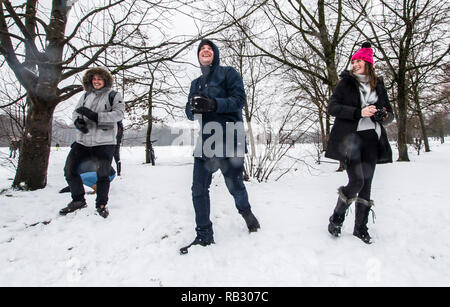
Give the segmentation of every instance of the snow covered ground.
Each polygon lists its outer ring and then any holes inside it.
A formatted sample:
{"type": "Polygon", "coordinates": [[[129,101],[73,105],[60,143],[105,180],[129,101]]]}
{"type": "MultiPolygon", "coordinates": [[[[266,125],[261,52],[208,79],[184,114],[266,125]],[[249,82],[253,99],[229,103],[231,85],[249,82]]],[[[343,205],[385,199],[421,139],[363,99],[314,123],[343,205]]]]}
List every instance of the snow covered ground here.
{"type": "MultiPolygon", "coordinates": [[[[122,148],[123,176],[112,181],[110,195],[110,216],[105,220],[94,212],[95,195],[87,195],[89,207],[64,217],[58,216],[58,211],[70,201],[70,194],[59,194],[58,190],[66,185],[62,170],[69,148],[52,149],[47,188],[38,191],[20,192],[9,189],[15,172],[5,164],[0,169],[0,286],[252,286],[450,286],[450,214],[449,205],[450,143],[448,139],[446,144],[432,143],[432,152],[418,156],[411,151],[411,162],[377,166],[372,195],[375,202],[376,224],[369,223],[369,231],[376,242],[369,246],[353,236],[354,209],[349,213],[340,239],[332,238],[327,231],[328,219],[335,205],[338,187],[346,182],[346,173],[335,173],[336,164],[324,163],[308,169],[300,163],[297,170],[276,181],[265,183],[250,182],[246,184],[253,209],[261,224],[261,230],[249,235],[219,172],[215,174],[211,190],[212,214],[216,244],[208,247],[192,247],[187,255],[179,255],[179,248],[191,242],[195,236],[193,211],[190,192],[193,162],[190,147],[156,147],[157,163],[155,167],[142,164],[144,157],[143,148],[122,148]]],[[[303,149],[298,144],[289,155],[299,157],[303,149]]],[[[0,148],[0,156],[5,157],[8,148],[0,148]]]]}

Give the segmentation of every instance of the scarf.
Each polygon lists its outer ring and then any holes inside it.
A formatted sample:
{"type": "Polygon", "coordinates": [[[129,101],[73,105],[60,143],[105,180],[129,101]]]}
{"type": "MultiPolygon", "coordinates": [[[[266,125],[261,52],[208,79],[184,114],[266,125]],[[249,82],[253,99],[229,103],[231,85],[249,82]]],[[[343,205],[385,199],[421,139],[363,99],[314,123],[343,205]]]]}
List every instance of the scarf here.
{"type": "MultiPolygon", "coordinates": [[[[371,89],[368,76],[364,75],[355,74],[355,76],[359,82],[359,87],[361,103],[361,109],[362,109],[368,106],[376,103],[378,99],[376,92],[371,89]]],[[[381,136],[381,128],[379,124],[371,120],[370,117],[362,117],[358,123],[357,131],[360,131],[374,129],[380,139],[381,136]]]]}

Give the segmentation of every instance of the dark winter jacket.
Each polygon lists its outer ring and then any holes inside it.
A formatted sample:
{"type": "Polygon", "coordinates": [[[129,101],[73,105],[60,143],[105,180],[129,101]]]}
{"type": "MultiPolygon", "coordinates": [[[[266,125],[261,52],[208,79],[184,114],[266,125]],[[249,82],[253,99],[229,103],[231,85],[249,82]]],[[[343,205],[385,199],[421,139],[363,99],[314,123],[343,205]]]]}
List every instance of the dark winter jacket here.
{"type": "Polygon", "coordinates": [[[74,111],[73,114],[73,122],[78,118],[82,118],[87,122],[88,133],[85,134],[78,130],[76,136],[76,142],[88,147],[104,145],[116,145],[117,141],[116,138],[118,131],[118,127],[117,122],[122,120],[124,116],[125,108],[121,94],[117,92],[111,105],[108,94],[112,91],[113,79],[112,75],[104,69],[95,67],[87,70],[83,78],[83,85],[86,91],[84,92],[75,108],[75,110],[83,105],[93,111],[98,113],[98,122],[94,122],[74,111]],[[103,88],[99,90],[94,90],[92,83],[92,79],[94,75],[100,75],[105,80],[105,84],[103,88]]]}
{"type": "MultiPolygon", "coordinates": [[[[358,80],[346,70],[340,74],[341,79],[335,88],[329,102],[328,109],[329,115],[336,117],[329,138],[325,157],[345,162],[350,148],[353,146],[354,134],[357,130],[358,123],[361,118],[361,104],[358,80]]],[[[380,109],[384,107],[390,116],[381,124],[381,135],[378,144],[378,155],[377,164],[392,162],[392,153],[386,132],[383,126],[391,122],[394,118],[385,87],[382,79],[378,77],[376,92],[378,99],[376,106],[380,109]]]]}
{"type": "MultiPolygon", "coordinates": [[[[206,41],[212,46],[214,53],[214,57],[208,76],[203,75],[192,81],[191,84],[185,111],[187,116],[190,120],[194,120],[194,115],[192,112],[189,102],[194,95],[204,94],[213,99],[217,102],[217,109],[215,112],[203,113],[201,117],[202,141],[197,143],[197,146],[203,146],[207,139],[213,135],[213,130],[209,132],[210,128],[216,123],[222,127],[223,133],[222,142],[223,148],[223,156],[230,157],[230,154],[226,152],[227,145],[232,146],[233,152],[232,156],[243,156],[245,152],[245,134],[243,122],[242,110],[246,102],[246,96],[242,79],[239,73],[232,67],[219,65],[220,58],[218,49],[216,45],[210,41],[204,40],[199,44],[199,48],[206,41]],[[232,132],[234,137],[230,135],[227,143],[227,135],[230,131],[227,134],[227,122],[230,127],[237,127],[232,132]],[[229,143],[233,139],[233,144],[229,143]]],[[[203,152],[201,157],[206,158],[203,152]]]]}

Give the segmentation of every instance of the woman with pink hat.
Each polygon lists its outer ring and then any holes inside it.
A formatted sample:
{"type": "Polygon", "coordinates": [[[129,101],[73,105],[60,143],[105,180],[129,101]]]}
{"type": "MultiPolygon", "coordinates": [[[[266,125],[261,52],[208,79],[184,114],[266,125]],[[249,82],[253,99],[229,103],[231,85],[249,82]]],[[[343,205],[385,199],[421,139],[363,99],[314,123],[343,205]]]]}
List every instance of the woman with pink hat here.
{"type": "Polygon", "coordinates": [[[394,118],[392,110],[382,78],[377,76],[374,69],[373,50],[369,43],[364,43],[360,49],[352,56],[351,61],[352,68],[341,73],[339,82],[335,88],[329,102],[328,111],[335,119],[330,135],[325,156],[345,163],[348,179],[347,185],[338,188],[338,199],[332,215],[329,219],[328,231],[335,237],[340,236],[347,209],[355,201],[355,222],[353,234],[367,244],[372,243],[367,226],[369,214],[374,203],[371,199],[371,186],[376,164],[392,163],[392,153],[385,130],[383,126],[391,122],[394,118]]]}

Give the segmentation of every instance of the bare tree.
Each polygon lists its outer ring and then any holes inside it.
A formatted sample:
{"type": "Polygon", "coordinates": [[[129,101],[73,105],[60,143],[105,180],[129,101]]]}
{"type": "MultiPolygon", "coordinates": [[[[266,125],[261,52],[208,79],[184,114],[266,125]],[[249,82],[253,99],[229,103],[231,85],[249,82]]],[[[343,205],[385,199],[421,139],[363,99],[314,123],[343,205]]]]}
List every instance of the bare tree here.
{"type": "MultiPolygon", "coordinates": [[[[0,52],[4,57],[8,65],[24,88],[27,96],[28,113],[19,164],[13,186],[32,190],[45,187],[50,148],[52,116],[56,106],[61,102],[82,91],[82,85],[71,84],[66,81],[79,72],[97,62],[98,58],[107,51],[110,46],[119,43],[116,39],[118,32],[125,28],[129,28],[130,33],[139,27],[136,22],[137,6],[137,1],[106,1],[89,8],[81,6],[76,11],[82,15],[70,34],[65,35],[69,15],[73,2],[67,1],[52,1],[49,21],[43,20],[46,10],[43,6],[38,6],[38,0],[28,0],[24,5],[14,6],[9,0],[1,1],[0,26],[0,52]],[[110,36],[101,44],[93,43],[97,25],[100,15],[104,12],[109,12],[103,18],[109,18],[109,25],[112,29],[110,36]],[[111,10],[119,10],[124,14],[118,17],[113,14],[111,10]],[[82,45],[81,49],[75,45],[82,45]]],[[[143,23],[142,16],[139,21],[143,23]]]]}
{"type": "MultiPolygon", "coordinates": [[[[280,79],[276,72],[283,64],[261,55],[260,51],[248,40],[247,34],[243,33],[242,28],[248,30],[257,27],[261,24],[261,18],[251,16],[240,21],[238,26],[230,28],[226,31],[221,32],[214,40],[218,42],[221,53],[221,61],[235,68],[241,74],[247,96],[247,100],[243,111],[247,128],[247,137],[249,153],[245,156],[245,172],[248,177],[254,178],[259,182],[267,181],[271,176],[280,171],[280,167],[293,143],[304,133],[303,129],[309,117],[301,117],[296,103],[284,97],[285,88],[275,83],[280,79]]],[[[229,1],[225,3],[221,2],[210,10],[226,11],[232,20],[234,12],[239,11],[245,3],[238,1],[229,1]]],[[[298,161],[294,161],[277,179],[287,173],[298,161]]]]}
{"type": "Polygon", "coordinates": [[[175,114],[175,110],[181,110],[181,106],[176,105],[174,101],[183,91],[183,87],[178,82],[177,68],[172,66],[168,63],[163,61],[152,64],[148,64],[145,70],[145,74],[139,74],[132,77],[131,75],[127,77],[127,81],[133,83],[132,92],[126,108],[129,115],[133,120],[130,127],[147,127],[145,143],[145,159],[146,163],[150,163],[149,150],[151,142],[151,138],[153,123],[162,122],[165,120],[154,114],[154,110],[163,110],[161,113],[174,118],[175,114]]]}
{"type": "MultiPolygon", "coordinates": [[[[165,21],[167,12],[180,10],[181,6],[192,3],[191,1],[147,0],[104,0],[87,3],[83,3],[65,0],[53,0],[50,8],[39,6],[37,0],[28,0],[23,4],[14,6],[9,0],[2,0],[0,16],[0,52],[26,92],[28,111],[24,138],[17,172],[13,183],[13,187],[33,190],[46,187],[51,135],[51,126],[54,109],[59,103],[72,97],[83,90],[81,85],[75,83],[74,76],[93,65],[100,65],[109,67],[113,74],[142,65],[134,60],[141,59],[141,54],[147,54],[149,59],[148,63],[154,63],[162,60],[172,60],[203,36],[218,32],[232,25],[221,23],[219,27],[205,31],[199,28],[199,34],[192,37],[183,36],[159,37],[158,27],[165,21]],[[141,47],[134,44],[140,31],[148,31],[155,34],[151,44],[141,47]],[[110,61],[113,46],[125,46],[130,52],[120,62],[110,61]],[[71,28],[67,29],[70,10],[77,21],[71,28]]],[[[244,18],[251,13],[252,9],[243,12],[237,19],[244,18]]]]}
{"type": "MultiPolygon", "coordinates": [[[[319,135],[321,152],[325,152],[330,130],[330,117],[327,111],[328,100],[331,94],[328,86],[313,76],[312,75],[300,73],[295,70],[286,70],[282,77],[291,84],[288,89],[289,92],[296,96],[297,103],[301,109],[307,110],[312,117],[311,119],[316,121],[319,135]]],[[[311,59],[315,58],[315,54],[311,54],[311,59]]]]}
{"type": "Polygon", "coordinates": [[[343,16],[343,1],[329,2],[319,0],[315,2],[293,1],[274,1],[267,1],[262,8],[261,18],[267,22],[252,29],[247,29],[241,25],[241,31],[246,34],[246,38],[258,49],[261,55],[270,58],[282,65],[290,75],[293,82],[293,89],[302,90],[299,96],[304,95],[308,90],[310,97],[314,95],[314,99],[308,101],[315,105],[318,116],[323,123],[319,125],[323,135],[322,139],[324,150],[330,131],[330,117],[327,113],[326,107],[329,95],[338,82],[338,66],[348,65],[348,60],[340,63],[343,54],[351,53],[346,48],[346,42],[358,21],[362,18],[362,14],[354,14],[352,22],[346,22],[343,16]],[[309,79],[309,84],[316,85],[313,90],[294,82],[309,79]],[[319,89],[319,82],[328,87],[327,96],[321,95],[324,89],[319,89]],[[293,74],[298,76],[292,78],[293,74]]]}
{"type": "MultiPolygon", "coordinates": [[[[257,136],[262,146],[261,150],[257,151],[255,159],[256,171],[253,177],[260,182],[267,181],[271,175],[275,174],[275,171],[280,170],[280,165],[282,161],[287,155],[292,146],[305,135],[314,124],[314,122],[310,121],[308,115],[303,112],[299,112],[299,109],[295,99],[289,100],[285,98],[280,102],[276,103],[277,97],[272,96],[272,104],[260,112],[258,119],[260,125],[263,129],[263,133],[257,136]]],[[[294,158],[292,164],[283,171],[276,179],[277,180],[290,171],[295,166],[298,161],[294,158]]]]}
{"type": "MultiPolygon", "coordinates": [[[[255,124],[253,122],[254,117],[258,117],[258,111],[262,108],[262,104],[267,102],[265,93],[271,76],[278,68],[270,64],[268,60],[260,56],[255,56],[256,51],[253,45],[248,42],[244,34],[241,32],[239,27],[233,27],[225,31],[221,32],[220,37],[216,40],[221,43],[222,57],[224,63],[233,67],[239,72],[243,80],[244,85],[247,98],[244,108],[244,115],[247,128],[247,144],[249,144],[249,152],[246,156],[245,170],[246,180],[250,177],[254,177],[256,173],[256,167],[255,160],[257,153],[256,135],[257,131],[254,128],[255,124]]],[[[257,20],[251,20],[249,18],[242,22],[249,28],[257,25],[257,20]]]]}
{"type": "MultiPolygon", "coordinates": [[[[409,106],[413,113],[417,116],[420,127],[421,137],[426,153],[431,151],[428,139],[427,131],[425,123],[425,114],[433,105],[433,88],[435,88],[438,80],[433,80],[436,76],[435,72],[436,68],[434,65],[423,69],[417,68],[408,72],[408,83],[410,87],[409,94],[409,101],[413,102],[409,106]]],[[[412,59],[412,63],[415,67],[415,60],[413,55],[412,59]]]]}
{"type": "Polygon", "coordinates": [[[16,82],[10,74],[6,73],[0,75],[0,114],[3,113],[2,121],[0,121],[0,132],[1,130],[0,138],[9,140],[12,138],[20,139],[23,137],[25,129],[25,123],[27,111],[26,99],[26,95],[23,95],[23,89],[21,85],[16,82]]]}
{"type": "MultiPolygon", "coordinates": [[[[145,142],[145,163],[150,163],[150,154],[151,138],[153,123],[165,121],[162,117],[158,117],[153,111],[162,109],[161,116],[169,116],[173,118],[175,115],[175,110],[179,111],[184,108],[174,103],[174,99],[181,94],[185,93],[184,88],[178,80],[182,79],[181,70],[187,63],[171,59],[169,54],[164,50],[158,53],[159,60],[155,62],[151,54],[144,53],[137,56],[132,60],[137,64],[133,69],[123,70],[117,75],[116,81],[124,96],[128,96],[126,103],[126,110],[127,116],[131,123],[124,128],[129,129],[139,129],[145,125],[147,128],[145,142]]],[[[138,36],[141,38],[133,44],[139,46],[139,48],[146,47],[150,39],[147,34],[139,31],[138,36]]],[[[119,57],[123,61],[129,49],[119,45],[114,52],[115,57],[119,57]]],[[[168,36],[162,28],[158,28],[163,38],[168,36]]],[[[114,58],[112,62],[122,62],[114,58]]]]}
{"type": "Polygon", "coordinates": [[[434,88],[436,89],[434,97],[435,97],[436,105],[433,109],[433,113],[429,116],[427,125],[429,132],[430,136],[439,138],[442,144],[445,142],[445,136],[450,135],[450,68],[450,64],[444,64],[441,68],[437,77],[440,81],[440,85],[434,88]]]}

